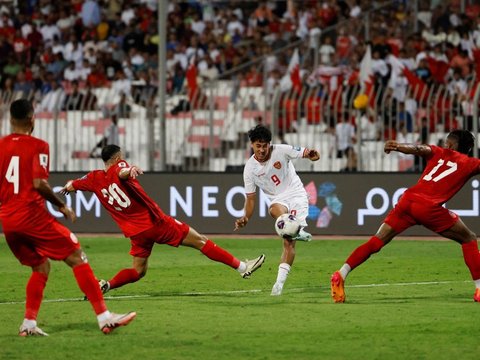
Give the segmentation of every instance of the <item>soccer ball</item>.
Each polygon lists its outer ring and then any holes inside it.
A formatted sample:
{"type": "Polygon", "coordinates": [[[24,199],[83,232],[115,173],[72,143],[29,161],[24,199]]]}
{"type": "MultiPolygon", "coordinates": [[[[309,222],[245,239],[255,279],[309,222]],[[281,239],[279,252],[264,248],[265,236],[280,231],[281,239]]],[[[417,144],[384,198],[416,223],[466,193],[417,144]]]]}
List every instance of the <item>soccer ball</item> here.
{"type": "Polygon", "coordinates": [[[301,223],[300,222],[295,215],[291,214],[283,214],[277,218],[275,224],[275,229],[277,233],[280,237],[295,237],[298,233],[301,227],[301,223]]]}

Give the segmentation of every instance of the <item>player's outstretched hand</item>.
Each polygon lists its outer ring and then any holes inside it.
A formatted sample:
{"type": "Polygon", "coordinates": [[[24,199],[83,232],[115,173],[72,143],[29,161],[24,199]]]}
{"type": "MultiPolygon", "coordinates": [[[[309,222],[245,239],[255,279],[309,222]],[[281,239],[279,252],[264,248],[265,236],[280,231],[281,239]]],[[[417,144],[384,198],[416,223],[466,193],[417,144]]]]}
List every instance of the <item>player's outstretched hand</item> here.
{"type": "Polygon", "coordinates": [[[134,179],[139,175],[143,174],[143,170],[140,168],[136,166],[132,166],[130,169],[130,177],[134,179]]]}
{"type": "Polygon", "coordinates": [[[399,145],[397,141],[393,140],[387,140],[385,143],[384,148],[384,152],[388,154],[392,151],[397,151],[398,149],[398,145],[399,145]]]}
{"type": "Polygon", "coordinates": [[[76,220],[76,216],[75,213],[72,208],[69,207],[65,205],[61,207],[60,206],[59,210],[67,219],[73,222],[77,221],[76,220]]]}
{"type": "Polygon", "coordinates": [[[317,150],[313,149],[309,150],[307,157],[312,161],[316,161],[320,159],[320,154],[317,150]]]}
{"type": "Polygon", "coordinates": [[[234,231],[236,231],[241,228],[245,226],[248,222],[248,218],[245,216],[243,216],[235,221],[235,224],[234,231]]]}
{"type": "Polygon", "coordinates": [[[71,185],[72,181],[71,180],[69,181],[57,192],[63,195],[67,195],[71,192],[74,191],[72,186],[71,185]]]}
{"type": "Polygon", "coordinates": [[[65,185],[63,188],[58,191],[58,193],[62,194],[63,195],[68,195],[70,193],[67,189],[65,185]]]}

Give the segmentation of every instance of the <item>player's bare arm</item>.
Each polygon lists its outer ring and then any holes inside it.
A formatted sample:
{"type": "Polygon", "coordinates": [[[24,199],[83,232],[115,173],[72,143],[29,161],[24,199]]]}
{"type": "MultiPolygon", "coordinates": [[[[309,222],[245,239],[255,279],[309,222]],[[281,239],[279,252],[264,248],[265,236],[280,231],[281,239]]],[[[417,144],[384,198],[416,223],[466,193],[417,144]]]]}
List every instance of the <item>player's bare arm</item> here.
{"type": "Polygon", "coordinates": [[[424,157],[430,155],[432,151],[429,145],[417,144],[399,143],[394,140],[387,140],[384,146],[384,150],[388,155],[392,151],[400,152],[406,154],[410,154],[424,157]]]}
{"type": "Polygon", "coordinates": [[[132,167],[122,169],[119,173],[119,177],[124,180],[128,179],[129,178],[136,179],[139,175],[143,174],[143,170],[137,166],[130,166],[132,167]]]}
{"type": "Polygon", "coordinates": [[[53,191],[50,185],[46,179],[34,179],[33,184],[34,188],[40,193],[42,197],[54,205],[58,207],[58,209],[65,217],[73,222],[76,220],[76,216],[73,210],[64,203],[53,191]]]}
{"type": "Polygon", "coordinates": [[[244,216],[243,216],[235,221],[235,225],[234,230],[235,231],[247,225],[248,222],[253,213],[255,204],[256,196],[255,192],[254,194],[249,194],[246,196],[244,208],[244,216]]]}
{"type": "Polygon", "coordinates": [[[320,154],[317,150],[313,149],[306,149],[304,156],[304,158],[307,158],[312,161],[316,161],[320,159],[320,154]]]}

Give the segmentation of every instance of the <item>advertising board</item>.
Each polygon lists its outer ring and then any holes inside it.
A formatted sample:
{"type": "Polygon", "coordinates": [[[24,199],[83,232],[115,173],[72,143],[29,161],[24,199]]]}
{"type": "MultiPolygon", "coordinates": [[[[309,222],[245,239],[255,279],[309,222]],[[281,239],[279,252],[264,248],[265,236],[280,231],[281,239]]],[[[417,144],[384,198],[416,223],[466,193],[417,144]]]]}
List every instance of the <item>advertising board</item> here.
{"type": "MultiPolygon", "coordinates": [[[[310,197],[310,205],[308,223],[308,231],[315,235],[372,235],[406,188],[414,184],[418,180],[419,174],[394,173],[360,174],[330,173],[299,173],[310,197]]],[[[164,212],[192,226],[202,233],[211,234],[233,234],[234,220],[243,214],[244,194],[242,173],[147,173],[138,178],[147,192],[160,206],[164,212]]],[[[95,195],[79,191],[66,197],[66,201],[76,212],[78,219],[75,224],[68,224],[69,228],[76,232],[103,233],[119,233],[118,229],[101,205],[95,195]]],[[[476,233],[480,233],[479,214],[479,181],[473,177],[464,187],[446,206],[459,214],[467,225],[476,233]]],[[[254,214],[247,227],[240,230],[238,234],[274,234],[273,222],[268,213],[268,199],[261,193],[257,193],[257,201],[254,214]]],[[[57,192],[67,180],[82,176],[82,173],[52,173],[49,182],[57,192]]],[[[429,231],[418,225],[406,231],[405,235],[432,235],[429,231]]],[[[63,221],[62,216],[53,206],[47,204],[49,211],[63,221]]]]}

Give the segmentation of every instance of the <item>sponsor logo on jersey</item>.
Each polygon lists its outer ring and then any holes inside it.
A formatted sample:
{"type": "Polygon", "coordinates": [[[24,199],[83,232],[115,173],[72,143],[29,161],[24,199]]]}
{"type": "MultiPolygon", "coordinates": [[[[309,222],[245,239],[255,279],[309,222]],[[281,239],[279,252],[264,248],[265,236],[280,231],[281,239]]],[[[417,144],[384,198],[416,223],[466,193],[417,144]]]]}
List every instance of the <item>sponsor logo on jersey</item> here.
{"type": "Polygon", "coordinates": [[[277,169],[281,169],[282,166],[280,162],[278,161],[276,162],[275,162],[273,166],[277,169]]]}

